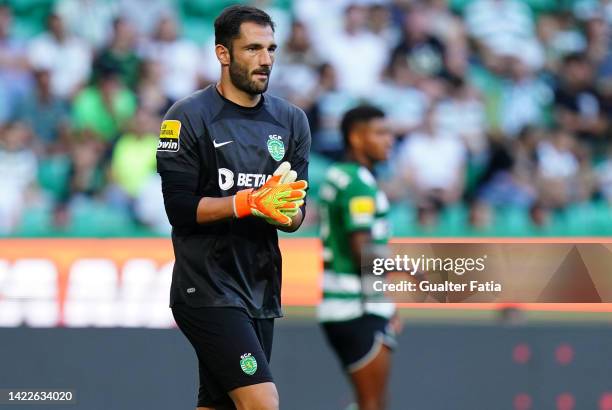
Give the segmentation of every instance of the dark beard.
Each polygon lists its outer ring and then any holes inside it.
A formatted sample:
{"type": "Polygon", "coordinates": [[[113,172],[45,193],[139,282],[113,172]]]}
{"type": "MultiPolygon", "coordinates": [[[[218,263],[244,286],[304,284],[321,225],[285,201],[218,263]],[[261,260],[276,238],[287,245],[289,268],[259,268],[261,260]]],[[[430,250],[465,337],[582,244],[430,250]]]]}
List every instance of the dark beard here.
{"type": "MultiPolygon", "coordinates": [[[[269,76],[267,80],[263,85],[259,82],[250,80],[248,71],[238,64],[232,59],[229,66],[230,79],[234,86],[240,90],[251,95],[255,95],[263,93],[267,90],[269,81],[269,76]]],[[[268,75],[269,75],[269,71],[267,71],[268,75]]]]}

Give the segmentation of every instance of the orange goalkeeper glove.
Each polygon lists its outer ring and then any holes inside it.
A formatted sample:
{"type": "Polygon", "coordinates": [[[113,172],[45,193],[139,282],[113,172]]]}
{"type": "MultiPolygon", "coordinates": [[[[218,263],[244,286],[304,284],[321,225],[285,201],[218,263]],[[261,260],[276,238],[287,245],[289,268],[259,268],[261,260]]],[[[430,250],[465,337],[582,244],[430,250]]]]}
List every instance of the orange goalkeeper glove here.
{"type": "MultiPolygon", "coordinates": [[[[292,170],[289,162],[283,162],[274,173],[274,175],[281,175],[280,184],[287,184],[295,182],[297,178],[297,174],[296,171],[292,170]]],[[[288,203],[278,210],[283,214],[292,219],[296,215],[298,214],[300,208],[304,203],[303,197],[300,199],[295,199],[291,201],[293,203],[288,203]]],[[[256,211],[255,210],[255,215],[263,218],[270,224],[275,225],[285,225],[256,211]]]]}
{"type": "Polygon", "coordinates": [[[303,204],[303,199],[306,194],[307,182],[302,180],[294,182],[297,175],[288,162],[283,162],[268,181],[263,186],[256,190],[250,189],[238,191],[234,197],[234,214],[238,218],[254,215],[273,221],[281,225],[290,225],[292,222],[292,217],[296,215],[300,206],[303,204]]]}

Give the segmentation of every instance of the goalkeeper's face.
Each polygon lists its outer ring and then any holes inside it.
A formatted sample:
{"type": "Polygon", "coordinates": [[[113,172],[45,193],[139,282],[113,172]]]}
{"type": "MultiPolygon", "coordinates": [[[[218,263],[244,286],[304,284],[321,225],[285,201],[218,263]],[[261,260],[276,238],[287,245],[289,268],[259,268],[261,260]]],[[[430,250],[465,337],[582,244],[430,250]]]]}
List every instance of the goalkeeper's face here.
{"type": "Polygon", "coordinates": [[[274,40],[274,32],[270,26],[262,26],[257,23],[246,22],[241,25],[240,32],[240,36],[232,41],[232,48],[230,51],[230,61],[229,68],[230,78],[234,86],[242,91],[253,95],[260,94],[266,91],[268,86],[269,78],[274,61],[275,53],[277,46],[274,40]]]}

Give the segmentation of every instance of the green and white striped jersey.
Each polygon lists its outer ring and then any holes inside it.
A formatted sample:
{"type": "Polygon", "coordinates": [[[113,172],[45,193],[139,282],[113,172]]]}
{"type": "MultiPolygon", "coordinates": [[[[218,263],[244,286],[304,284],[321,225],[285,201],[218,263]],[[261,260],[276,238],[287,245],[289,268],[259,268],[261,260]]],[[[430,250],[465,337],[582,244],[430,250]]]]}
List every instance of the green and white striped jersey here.
{"type": "Polygon", "coordinates": [[[355,263],[351,250],[349,237],[352,232],[368,229],[371,233],[373,243],[377,245],[386,244],[390,237],[390,229],[387,219],[389,203],[385,194],[378,187],[375,179],[369,170],[355,162],[343,162],[331,166],[320,189],[321,209],[321,234],[323,241],[324,274],[323,281],[323,299],[318,309],[318,319],[323,322],[348,320],[359,317],[366,313],[389,317],[394,313],[394,304],[373,301],[364,299],[359,264],[355,263]]]}

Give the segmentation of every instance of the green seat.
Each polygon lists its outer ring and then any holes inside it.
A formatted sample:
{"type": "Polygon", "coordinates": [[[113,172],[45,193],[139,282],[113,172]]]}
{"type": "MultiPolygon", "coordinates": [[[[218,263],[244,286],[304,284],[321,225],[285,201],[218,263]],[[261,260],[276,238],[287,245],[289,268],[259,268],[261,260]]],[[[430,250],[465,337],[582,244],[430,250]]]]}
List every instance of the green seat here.
{"type": "Polygon", "coordinates": [[[503,236],[527,236],[532,224],[530,219],[529,212],[527,209],[521,207],[511,206],[506,206],[495,209],[494,223],[496,235],[503,236]]]}
{"type": "Polygon", "coordinates": [[[122,210],[113,208],[106,204],[93,201],[82,201],[72,207],[70,226],[68,230],[71,236],[86,236],[103,237],[128,236],[134,229],[134,225],[129,216],[122,210]]]}
{"type": "Polygon", "coordinates": [[[60,198],[66,193],[70,169],[70,161],[68,156],[54,156],[50,157],[44,158],[39,162],[38,173],[38,183],[43,190],[49,193],[55,198],[60,198]]]}
{"type": "Polygon", "coordinates": [[[55,0],[0,0],[1,4],[7,4],[11,7],[14,17],[13,34],[20,38],[31,38],[39,34],[45,30],[47,17],[51,12],[54,6],[55,0]]]}
{"type": "Polygon", "coordinates": [[[309,178],[309,187],[308,198],[311,198],[315,200],[319,199],[319,190],[325,178],[327,170],[332,163],[331,161],[320,155],[313,152],[314,153],[310,153],[308,174],[309,178]]]}
{"type": "Polygon", "coordinates": [[[207,44],[209,39],[214,36],[214,30],[212,21],[202,17],[182,17],[182,24],[181,33],[183,37],[194,42],[199,45],[207,44]]]}
{"type": "Polygon", "coordinates": [[[402,202],[392,204],[389,213],[389,221],[391,225],[392,235],[395,237],[406,237],[415,236],[417,232],[416,225],[416,220],[414,212],[414,209],[407,204],[402,202]]]}
{"type": "MultiPolygon", "coordinates": [[[[535,14],[554,12],[565,10],[571,7],[573,3],[581,0],[519,0],[527,3],[535,14]]],[[[450,0],[449,3],[452,10],[457,13],[463,14],[467,6],[475,0],[450,0]]]]}
{"type": "Polygon", "coordinates": [[[15,232],[15,236],[24,237],[33,237],[56,236],[57,234],[53,227],[52,216],[52,211],[51,207],[47,205],[35,206],[24,209],[19,226],[15,232]]]}
{"type": "Polygon", "coordinates": [[[595,226],[593,222],[594,216],[593,212],[594,208],[591,202],[587,203],[569,205],[564,214],[564,221],[563,219],[564,226],[567,231],[567,235],[572,236],[588,235],[595,226]]]}
{"type": "Polygon", "coordinates": [[[464,235],[467,230],[469,225],[468,220],[468,211],[466,206],[462,204],[453,204],[444,209],[441,213],[439,217],[437,236],[459,236],[464,235]]]}
{"type": "Polygon", "coordinates": [[[590,205],[590,213],[589,230],[591,232],[586,235],[597,235],[612,236],[612,208],[604,201],[593,201],[590,205]]]}
{"type": "Polygon", "coordinates": [[[224,8],[239,3],[246,3],[246,1],[224,0],[217,0],[213,1],[203,0],[180,0],[180,14],[182,18],[203,18],[212,21],[217,17],[224,8]]]}

